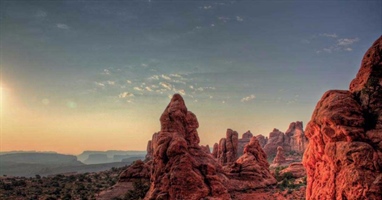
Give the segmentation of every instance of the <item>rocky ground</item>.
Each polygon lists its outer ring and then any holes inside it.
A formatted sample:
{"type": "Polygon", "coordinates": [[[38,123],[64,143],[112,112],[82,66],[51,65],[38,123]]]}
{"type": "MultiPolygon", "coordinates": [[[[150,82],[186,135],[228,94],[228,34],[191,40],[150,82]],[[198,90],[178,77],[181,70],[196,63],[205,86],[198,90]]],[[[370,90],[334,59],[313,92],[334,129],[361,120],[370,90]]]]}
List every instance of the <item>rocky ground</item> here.
{"type": "Polygon", "coordinates": [[[110,187],[116,183],[121,172],[127,168],[125,167],[117,168],[113,168],[110,170],[94,173],[74,174],[63,174],[45,177],[37,176],[28,178],[24,177],[8,177],[4,176],[0,177],[0,199],[25,200],[48,200],[61,199],[65,200],[76,199],[96,199],[98,193],[110,187]]]}
{"type": "MultiPolygon", "coordinates": [[[[105,198],[116,200],[130,200],[137,199],[147,192],[148,188],[148,184],[143,181],[137,181],[133,183],[120,184],[115,185],[121,172],[128,167],[122,167],[96,173],[72,174],[58,175],[46,177],[42,177],[38,176],[30,178],[20,177],[0,177],[0,199],[29,200],[51,200],[60,199],[64,200],[77,199],[99,199],[98,193],[102,191],[106,191],[112,187],[119,187],[122,197],[118,198],[105,198]]],[[[270,169],[278,181],[277,185],[271,186],[266,188],[255,190],[249,190],[238,192],[233,192],[229,194],[233,200],[260,199],[276,199],[280,200],[287,199],[305,199],[305,182],[301,179],[295,179],[289,174],[284,175],[280,173],[285,167],[270,169]]]]}

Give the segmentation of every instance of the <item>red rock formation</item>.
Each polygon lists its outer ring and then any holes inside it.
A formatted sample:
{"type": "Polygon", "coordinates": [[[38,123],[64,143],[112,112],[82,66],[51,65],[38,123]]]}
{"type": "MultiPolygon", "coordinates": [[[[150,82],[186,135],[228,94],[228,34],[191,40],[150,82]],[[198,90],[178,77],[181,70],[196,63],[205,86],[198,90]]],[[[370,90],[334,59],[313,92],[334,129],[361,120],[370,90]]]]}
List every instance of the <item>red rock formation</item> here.
{"type": "Polygon", "coordinates": [[[220,199],[230,199],[228,192],[222,183],[222,179],[223,175],[219,173],[219,166],[213,157],[202,150],[199,145],[199,139],[197,131],[198,123],[196,116],[186,108],[183,98],[179,94],[175,94],[160,118],[161,126],[161,130],[158,135],[156,142],[153,142],[154,156],[151,174],[151,186],[145,198],[146,200],[161,199],[177,199],[198,200],[209,197],[220,199]]]}
{"type": "Polygon", "coordinates": [[[215,158],[219,157],[218,156],[218,148],[219,146],[216,142],[213,147],[212,156],[215,158]]]}
{"type": "Polygon", "coordinates": [[[226,138],[222,138],[219,142],[218,150],[218,154],[217,156],[218,160],[221,165],[225,165],[233,163],[237,158],[238,144],[238,134],[237,132],[230,129],[227,129],[226,136],[226,138]]]}
{"type": "Polygon", "coordinates": [[[256,137],[252,137],[249,143],[245,146],[243,155],[237,159],[235,163],[230,166],[227,170],[227,175],[230,179],[229,180],[229,184],[227,184],[227,188],[231,191],[239,191],[251,189],[262,188],[276,183],[275,178],[271,174],[269,170],[269,164],[267,161],[267,157],[265,153],[262,149],[256,137]]]}
{"type": "Polygon", "coordinates": [[[285,163],[286,160],[284,154],[284,149],[280,146],[277,147],[277,152],[275,157],[273,161],[273,164],[279,165],[285,163]]]}
{"type": "Polygon", "coordinates": [[[145,157],[145,162],[147,162],[153,159],[153,141],[156,141],[157,139],[157,137],[158,133],[154,133],[152,136],[152,140],[149,140],[147,146],[147,153],[145,157]]]}
{"type": "Polygon", "coordinates": [[[267,155],[271,157],[276,155],[277,151],[277,147],[280,146],[286,151],[290,151],[290,145],[286,143],[285,138],[285,134],[277,129],[275,129],[269,134],[268,143],[263,147],[264,151],[267,155]]]}
{"type": "Polygon", "coordinates": [[[145,160],[152,160],[153,156],[153,154],[152,141],[150,140],[149,139],[146,150],[147,152],[146,157],[145,155],[145,160]]]}
{"type": "Polygon", "coordinates": [[[237,155],[238,157],[242,155],[243,155],[243,153],[245,145],[247,145],[250,141],[250,140],[253,136],[253,135],[249,130],[243,134],[241,139],[238,140],[238,144],[237,155]]]}
{"type": "Polygon", "coordinates": [[[264,147],[267,143],[268,141],[268,137],[266,137],[262,135],[257,135],[256,137],[259,142],[260,145],[263,149],[264,147]]]}
{"type": "Polygon", "coordinates": [[[380,37],[366,53],[362,61],[361,67],[356,77],[350,84],[350,91],[344,91],[334,90],[326,92],[318,103],[313,113],[311,120],[308,124],[305,133],[309,140],[308,146],[304,154],[303,163],[307,172],[307,184],[306,199],[381,199],[382,189],[382,37],[380,37]]]}
{"type": "Polygon", "coordinates": [[[306,171],[302,163],[300,162],[296,162],[292,163],[286,168],[280,171],[280,175],[283,175],[284,173],[288,173],[288,172],[292,174],[294,178],[300,178],[306,176],[306,171]]]}
{"type": "Polygon", "coordinates": [[[204,145],[199,146],[201,147],[203,151],[209,154],[211,153],[209,145],[203,146],[204,145]]]}
{"type": "Polygon", "coordinates": [[[304,134],[303,125],[301,121],[296,121],[298,122],[292,122],[289,127],[287,131],[285,133],[286,140],[285,143],[290,145],[291,151],[294,151],[298,153],[303,153],[305,150],[308,143],[308,140],[304,134]]]}
{"type": "Polygon", "coordinates": [[[137,160],[132,164],[124,171],[121,173],[119,178],[119,182],[131,182],[135,180],[142,179],[150,179],[150,177],[151,163],[146,163],[140,160],[137,160]]]}

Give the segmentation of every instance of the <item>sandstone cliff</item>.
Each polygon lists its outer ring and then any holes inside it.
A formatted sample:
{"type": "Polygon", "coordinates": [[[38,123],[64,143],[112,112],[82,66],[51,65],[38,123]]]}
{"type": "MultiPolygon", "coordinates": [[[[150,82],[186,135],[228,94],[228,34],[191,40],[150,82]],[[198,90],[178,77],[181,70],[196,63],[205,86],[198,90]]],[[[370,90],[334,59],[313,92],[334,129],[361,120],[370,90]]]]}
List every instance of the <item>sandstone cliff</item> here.
{"type": "Polygon", "coordinates": [[[351,82],[349,91],[332,90],[325,93],[318,103],[308,124],[306,130],[306,135],[310,141],[304,154],[303,163],[307,172],[307,184],[306,199],[381,199],[382,189],[382,37],[380,37],[366,53],[362,61],[361,67],[355,79],[351,82]]]}

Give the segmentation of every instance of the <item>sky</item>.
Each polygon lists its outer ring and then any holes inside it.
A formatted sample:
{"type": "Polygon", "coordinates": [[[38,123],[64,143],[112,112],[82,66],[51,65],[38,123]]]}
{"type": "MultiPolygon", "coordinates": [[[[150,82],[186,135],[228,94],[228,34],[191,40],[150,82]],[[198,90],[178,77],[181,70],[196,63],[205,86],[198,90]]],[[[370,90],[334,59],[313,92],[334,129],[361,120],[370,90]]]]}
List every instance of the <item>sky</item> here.
{"type": "Polygon", "coordinates": [[[174,93],[182,94],[189,110],[197,115],[200,126],[198,130],[202,145],[212,145],[225,135],[227,127],[235,130],[241,135],[249,129],[254,135],[261,134],[267,136],[275,127],[285,132],[292,121],[302,121],[306,126],[317,103],[325,91],[332,89],[346,89],[358,70],[364,53],[382,33],[382,1],[186,1],[135,0],[129,1],[15,1],[0,0],[1,129],[0,140],[0,151],[23,150],[52,151],[69,154],[78,154],[85,150],[144,150],[153,133],[160,130],[159,118],[174,93]]]}

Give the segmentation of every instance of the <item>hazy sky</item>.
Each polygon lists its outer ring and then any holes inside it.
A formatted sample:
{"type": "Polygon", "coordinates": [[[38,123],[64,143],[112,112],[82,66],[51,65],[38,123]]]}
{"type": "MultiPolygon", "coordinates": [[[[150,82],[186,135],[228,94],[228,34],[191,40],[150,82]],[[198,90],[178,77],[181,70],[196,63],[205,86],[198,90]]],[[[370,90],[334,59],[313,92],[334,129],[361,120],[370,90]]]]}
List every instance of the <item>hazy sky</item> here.
{"type": "Polygon", "coordinates": [[[332,89],[346,89],[358,70],[363,55],[372,42],[382,34],[381,1],[179,1],[142,0],[125,2],[121,1],[10,1],[0,0],[1,86],[1,121],[0,150],[50,150],[65,153],[79,153],[83,150],[144,150],[153,133],[160,130],[159,117],[167,105],[172,94],[179,93],[184,97],[188,109],[195,113],[200,123],[199,134],[202,144],[212,145],[224,136],[227,128],[237,130],[240,135],[248,130],[255,134],[267,135],[275,127],[285,132],[290,122],[299,120],[307,124],[317,102],[325,91],[332,89]]]}

